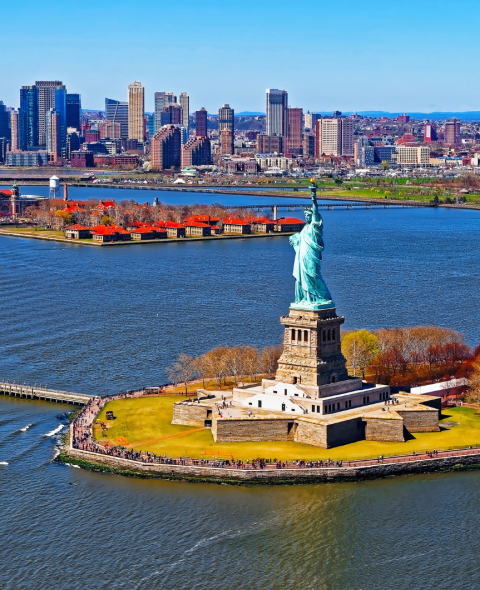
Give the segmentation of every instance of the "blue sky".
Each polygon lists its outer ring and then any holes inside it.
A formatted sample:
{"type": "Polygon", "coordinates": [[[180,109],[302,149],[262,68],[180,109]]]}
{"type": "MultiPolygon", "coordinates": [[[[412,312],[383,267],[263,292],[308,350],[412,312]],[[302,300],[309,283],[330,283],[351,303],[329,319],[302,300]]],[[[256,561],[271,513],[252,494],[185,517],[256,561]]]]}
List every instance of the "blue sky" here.
{"type": "Polygon", "coordinates": [[[84,108],[103,109],[105,96],[126,101],[128,84],[138,79],[146,88],[146,110],[153,110],[153,92],[158,91],[188,92],[192,111],[203,106],[213,113],[226,101],[237,111],[265,111],[265,89],[269,87],[285,89],[289,92],[289,104],[313,111],[319,110],[454,111],[480,110],[480,77],[478,73],[478,26],[480,7],[478,0],[464,0],[460,2],[423,0],[396,2],[390,0],[344,1],[306,0],[302,2],[247,0],[237,3],[185,0],[181,1],[85,0],[78,2],[24,0],[20,3],[2,2],[2,22],[14,24],[15,29],[4,41],[0,63],[0,98],[9,106],[18,107],[19,88],[37,80],[60,79],[66,84],[69,92],[80,92],[84,108]]]}

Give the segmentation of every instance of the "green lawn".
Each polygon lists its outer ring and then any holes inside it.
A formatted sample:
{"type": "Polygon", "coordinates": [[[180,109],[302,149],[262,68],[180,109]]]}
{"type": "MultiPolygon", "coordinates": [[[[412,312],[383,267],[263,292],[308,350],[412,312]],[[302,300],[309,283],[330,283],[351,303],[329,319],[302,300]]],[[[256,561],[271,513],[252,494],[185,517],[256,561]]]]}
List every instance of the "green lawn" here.
{"type": "Polygon", "coordinates": [[[94,428],[97,440],[113,445],[133,446],[138,450],[147,450],[172,457],[185,456],[200,458],[224,457],[245,460],[260,457],[264,458],[288,460],[298,459],[311,460],[332,458],[344,460],[403,454],[428,450],[475,445],[480,445],[480,412],[470,408],[449,408],[442,416],[442,422],[459,423],[459,425],[443,429],[437,433],[414,433],[412,439],[404,443],[363,441],[331,449],[323,449],[298,443],[277,441],[242,443],[214,443],[210,430],[171,424],[173,402],[185,398],[177,397],[151,397],[120,400],[108,403],[99,415],[99,419],[106,422],[105,415],[106,410],[113,410],[116,419],[106,423],[110,426],[107,436],[103,437],[99,427],[94,428]],[[180,433],[185,433],[178,436],[156,440],[166,436],[180,433]]]}
{"type": "Polygon", "coordinates": [[[57,237],[64,237],[64,232],[60,230],[46,229],[42,229],[26,228],[4,227],[0,227],[0,233],[16,233],[23,234],[27,236],[32,235],[32,236],[39,235],[57,237]]]}

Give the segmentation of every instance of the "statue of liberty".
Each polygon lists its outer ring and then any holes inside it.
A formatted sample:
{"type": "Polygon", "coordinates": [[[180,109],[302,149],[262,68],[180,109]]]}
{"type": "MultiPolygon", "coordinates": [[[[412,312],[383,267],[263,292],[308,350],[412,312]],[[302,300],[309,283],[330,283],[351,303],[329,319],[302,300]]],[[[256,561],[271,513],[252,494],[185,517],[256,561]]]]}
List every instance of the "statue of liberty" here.
{"type": "Polygon", "coordinates": [[[291,236],[289,240],[296,253],[293,274],[296,280],[295,289],[295,300],[294,307],[310,310],[320,309],[334,306],[329,290],[321,275],[321,268],[322,252],[324,248],[323,235],[323,221],[318,209],[316,197],[316,188],[315,180],[311,178],[311,193],[312,207],[305,209],[306,224],[302,231],[291,236]]]}

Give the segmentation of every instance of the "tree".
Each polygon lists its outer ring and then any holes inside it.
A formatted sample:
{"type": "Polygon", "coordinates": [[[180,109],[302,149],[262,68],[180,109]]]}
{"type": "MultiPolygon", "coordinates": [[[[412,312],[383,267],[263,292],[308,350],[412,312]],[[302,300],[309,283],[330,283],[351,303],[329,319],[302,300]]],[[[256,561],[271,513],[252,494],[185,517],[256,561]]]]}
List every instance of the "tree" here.
{"type": "Polygon", "coordinates": [[[382,170],[386,171],[389,167],[389,165],[388,161],[382,161],[381,164],[382,170]]]}
{"type": "Polygon", "coordinates": [[[205,354],[205,361],[208,366],[208,370],[213,377],[219,389],[222,387],[222,382],[225,378],[227,374],[226,362],[225,361],[228,349],[226,346],[219,346],[205,354]]]}
{"type": "Polygon", "coordinates": [[[190,356],[181,352],[177,360],[172,366],[167,369],[169,376],[173,381],[180,381],[184,383],[185,387],[185,393],[188,394],[188,384],[192,379],[195,374],[195,368],[194,359],[190,356]]]}
{"type": "Polygon", "coordinates": [[[362,330],[354,332],[348,332],[344,337],[341,345],[343,353],[347,361],[348,368],[352,371],[354,376],[357,376],[357,370],[361,370],[364,378],[366,368],[371,364],[375,357],[379,354],[380,350],[377,336],[366,330],[362,330]]]}
{"type": "Polygon", "coordinates": [[[205,390],[205,379],[211,377],[211,371],[210,366],[206,358],[206,355],[201,355],[193,359],[195,371],[199,376],[202,380],[202,385],[205,390]]]}
{"type": "Polygon", "coordinates": [[[260,367],[261,373],[267,375],[271,375],[275,374],[278,366],[278,361],[283,351],[283,344],[278,346],[267,346],[262,349],[260,357],[260,367]]]}
{"type": "Polygon", "coordinates": [[[469,378],[468,383],[468,390],[466,395],[466,399],[468,402],[477,404],[480,403],[480,359],[478,356],[472,364],[473,371],[469,378]]]}

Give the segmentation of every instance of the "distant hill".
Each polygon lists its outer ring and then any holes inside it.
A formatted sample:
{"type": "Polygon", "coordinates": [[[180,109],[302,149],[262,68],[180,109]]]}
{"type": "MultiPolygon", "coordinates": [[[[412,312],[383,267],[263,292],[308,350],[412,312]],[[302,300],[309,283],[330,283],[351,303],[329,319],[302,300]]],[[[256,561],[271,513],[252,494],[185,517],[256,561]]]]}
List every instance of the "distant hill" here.
{"type": "Polygon", "coordinates": [[[235,113],[236,116],[263,116],[267,115],[263,112],[254,112],[245,111],[241,112],[235,113]]]}
{"type": "MultiPolygon", "coordinates": [[[[454,117],[464,121],[480,120],[480,111],[454,112],[433,112],[429,113],[413,112],[404,111],[404,112],[369,111],[359,111],[357,114],[361,116],[374,117],[383,117],[394,118],[405,113],[413,119],[420,120],[426,119],[433,120],[440,120],[449,119],[454,117]]],[[[345,115],[353,114],[353,112],[344,112],[345,115]]]]}

